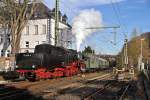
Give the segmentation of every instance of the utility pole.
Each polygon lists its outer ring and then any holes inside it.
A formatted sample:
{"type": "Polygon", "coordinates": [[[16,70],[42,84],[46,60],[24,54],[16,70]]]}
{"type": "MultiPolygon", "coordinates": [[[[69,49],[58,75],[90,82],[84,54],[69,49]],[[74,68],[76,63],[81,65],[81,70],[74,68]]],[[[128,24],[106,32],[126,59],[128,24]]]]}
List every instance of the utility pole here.
{"type": "Polygon", "coordinates": [[[125,41],[124,50],[124,62],[125,66],[124,67],[126,71],[128,67],[128,52],[127,54],[128,50],[128,46],[127,42],[128,44],[128,39],[126,37],[125,39],[124,43],[125,41]]]}
{"type": "Polygon", "coordinates": [[[59,29],[59,0],[56,0],[55,3],[55,46],[57,46],[58,39],[59,29]]]}
{"type": "Polygon", "coordinates": [[[143,52],[142,54],[143,50],[143,42],[142,41],[146,40],[143,38],[142,37],[141,42],[141,58],[143,58],[143,52]]]}
{"type": "Polygon", "coordinates": [[[146,39],[142,38],[141,41],[141,48],[140,61],[140,70],[142,70],[144,65],[143,64],[143,41],[146,39]]]}

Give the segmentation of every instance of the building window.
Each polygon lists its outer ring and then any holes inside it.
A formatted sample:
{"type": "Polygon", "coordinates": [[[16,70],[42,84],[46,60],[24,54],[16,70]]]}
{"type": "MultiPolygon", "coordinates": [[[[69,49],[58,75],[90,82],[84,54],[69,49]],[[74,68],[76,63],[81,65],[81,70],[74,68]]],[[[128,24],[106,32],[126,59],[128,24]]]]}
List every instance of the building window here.
{"type": "Polygon", "coordinates": [[[10,50],[7,50],[7,57],[10,57],[10,50]]]}
{"type": "Polygon", "coordinates": [[[42,41],[43,44],[47,43],[45,42],[47,41],[42,41]]]}
{"type": "Polygon", "coordinates": [[[0,43],[4,42],[3,41],[3,37],[1,35],[0,37],[0,43]]]}
{"type": "Polygon", "coordinates": [[[42,25],[42,34],[46,34],[46,25],[42,25]]]}
{"type": "Polygon", "coordinates": [[[38,25],[35,25],[35,35],[38,35],[38,25]]]}
{"type": "Polygon", "coordinates": [[[24,35],[29,35],[29,26],[26,26],[26,34],[24,35]]]}
{"type": "Polygon", "coordinates": [[[5,56],[4,55],[4,51],[2,49],[1,51],[1,57],[5,56]]]}
{"type": "Polygon", "coordinates": [[[26,41],[26,48],[29,48],[29,41],[26,41]]]}

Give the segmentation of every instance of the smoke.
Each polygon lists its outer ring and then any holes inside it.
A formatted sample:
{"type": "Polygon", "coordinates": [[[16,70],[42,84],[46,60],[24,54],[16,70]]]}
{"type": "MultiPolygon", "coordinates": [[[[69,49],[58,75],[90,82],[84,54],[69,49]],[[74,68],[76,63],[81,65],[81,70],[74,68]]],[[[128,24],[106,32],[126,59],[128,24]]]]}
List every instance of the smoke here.
{"type": "Polygon", "coordinates": [[[84,10],[80,12],[80,14],[73,19],[72,33],[74,34],[76,38],[76,41],[77,51],[81,50],[80,49],[80,47],[83,41],[90,35],[98,31],[98,29],[86,29],[88,28],[97,27],[101,27],[103,26],[102,21],[102,16],[100,12],[95,10],[96,9],[87,9],[89,10],[84,10]]]}

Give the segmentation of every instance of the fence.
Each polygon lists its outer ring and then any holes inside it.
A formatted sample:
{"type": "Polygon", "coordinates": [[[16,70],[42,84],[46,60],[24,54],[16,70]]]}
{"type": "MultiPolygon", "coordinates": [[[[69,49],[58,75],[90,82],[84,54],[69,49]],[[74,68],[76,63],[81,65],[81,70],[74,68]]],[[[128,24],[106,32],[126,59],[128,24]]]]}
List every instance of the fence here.
{"type": "Polygon", "coordinates": [[[0,71],[7,71],[5,72],[9,71],[13,71],[14,70],[15,62],[15,57],[1,57],[0,60],[0,71]]]}

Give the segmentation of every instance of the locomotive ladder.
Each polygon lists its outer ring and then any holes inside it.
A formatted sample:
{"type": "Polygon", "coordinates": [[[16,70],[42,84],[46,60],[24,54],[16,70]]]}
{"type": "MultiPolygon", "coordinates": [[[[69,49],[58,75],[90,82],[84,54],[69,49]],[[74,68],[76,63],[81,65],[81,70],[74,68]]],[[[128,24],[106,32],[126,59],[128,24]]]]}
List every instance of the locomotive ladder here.
{"type": "Polygon", "coordinates": [[[48,18],[47,23],[47,41],[49,45],[51,42],[51,18],[48,18]]]}

